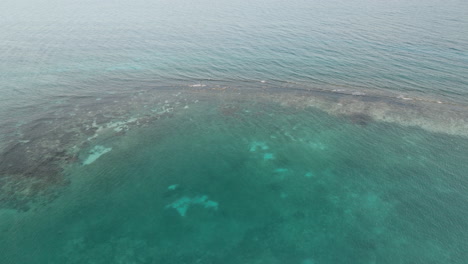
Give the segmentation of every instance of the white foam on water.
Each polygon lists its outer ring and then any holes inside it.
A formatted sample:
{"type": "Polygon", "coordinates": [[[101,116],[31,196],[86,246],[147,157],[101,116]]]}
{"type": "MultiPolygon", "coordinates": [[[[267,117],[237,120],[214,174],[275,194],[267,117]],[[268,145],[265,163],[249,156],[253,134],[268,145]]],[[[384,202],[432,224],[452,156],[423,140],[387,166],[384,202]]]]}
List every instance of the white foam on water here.
{"type": "Polygon", "coordinates": [[[137,121],[138,119],[133,117],[125,121],[120,121],[112,122],[108,124],[107,123],[107,128],[114,128],[112,129],[116,132],[119,132],[123,130],[128,130],[129,128],[129,124],[137,121]]]}
{"type": "Polygon", "coordinates": [[[87,126],[87,130],[92,128],[96,128],[96,130],[95,134],[86,140],[90,141],[98,137],[100,134],[109,129],[113,129],[113,131],[117,132],[126,131],[130,129],[130,125],[133,123],[137,123],[138,125],[138,118],[134,117],[131,118],[125,121],[116,121],[108,123],[104,125],[98,125],[95,119],[91,125],[92,126],[87,126]]]}
{"type": "Polygon", "coordinates": [[[92,163],[102,156],[103,155],[111,151],[113,149],[111,148],[107,148],[103,146],[98,145],[89,151],[89,155],[90,154],[83,162],[83,165],[88,165],[92,163]]]}
{"type": "Polygon", "coordinates": [[[186,196],[182,197],[181,198],[166,206],[166,208],[171,208],[176,209],[179,214],[183,217],[185,217],[187,212],[187,211],[191,205],[201,205],[206,209],[212,209],[217,210],[218,208],[218,203],[214,201],[207,199],[209,198],[205,195],[201,195],[203,196],[196,196],[192,198],[186,196]]]}

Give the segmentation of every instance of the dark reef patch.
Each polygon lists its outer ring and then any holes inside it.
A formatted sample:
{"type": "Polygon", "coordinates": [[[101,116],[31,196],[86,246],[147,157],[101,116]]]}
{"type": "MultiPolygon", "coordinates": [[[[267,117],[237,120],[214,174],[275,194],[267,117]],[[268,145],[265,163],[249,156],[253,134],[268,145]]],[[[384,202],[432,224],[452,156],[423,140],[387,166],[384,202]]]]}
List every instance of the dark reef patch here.
{"type": "Polygon", "coordinates": [[[175,110],[181,109],[191,101],[178,97],[172,92],[166,93],[160,90],[160,93],[137,93],[129,98],[111,95],[107,98],[100,98],[98,104],[95,97],[67,98],[71,101],[62,108],[52,105],[53,111],[46,109],[35,111],[34,119],[29,120],[7,126],[2,132],[8,132],[8,141],[3,140],[0,150],[0,209],[5,208],[26,211],[36,205],[46,204],[55,199],[71,181],[64,172],[67,166],[74,163],[80,164],[79,151],[93,143],[95,138],[102,136],[109,138],[124,135],[126,131],[132,128],[145,126],[163,117],[170,118],[175,110]]]}
{"type": "Polygon", "coordinates": [[[0,153],[0,208],[9,208],[21,210],[28,210],[31,202],[37,202],[41,203],[53,200],[57,193],[57,188],[68,185],[68,181],[63,174],[63,164],[75,161],[75,157],[73,153],[68,153],[64,147],[68,145],[64,140],[72,140],[73,136],[69,134],[65,133],[63,137],[49,138],[55,136],[54,134],[40,138],[40,137],[30,140],[25,140],[21,142],[11,143],[4,151],[0,153]]]}
{"type": "Polygon", "coordinates": [[[345,116],[351,123],[362,126],[366,126],[371,122],[373,121],[373,118],[369,115],[361,113],[352,113],[354,114],[345,115],[345,116]]]}

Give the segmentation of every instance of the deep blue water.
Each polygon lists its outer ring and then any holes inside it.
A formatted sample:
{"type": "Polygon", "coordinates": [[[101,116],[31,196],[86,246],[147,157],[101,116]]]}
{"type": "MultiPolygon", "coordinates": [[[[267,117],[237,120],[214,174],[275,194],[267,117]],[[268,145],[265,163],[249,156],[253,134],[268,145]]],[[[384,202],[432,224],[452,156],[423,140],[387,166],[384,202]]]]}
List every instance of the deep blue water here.
{"type": "Polygon", "coordinates": [[[355,263],[467,263],[468,236],[468,2],[452,0],[381,1],[377,0],[201,1],[97,1],[3,0],[0,4],[0,263],[355,263]]]}
{"type": "Polygon", "coordinates": [[[89,92],[90,88],[83,84],[83,80],[98,80],[104,76],[124,80],[151,80],[155,85],[181,83],[189,81],[210,79],[236,82],[244,80],[287,81],[319,86],[324,85],[385,90],[422,95],[435,95],[452,100],[460,100],[466,103],[468,62],[468,4],[464,1],[369,1],[223,1],[122,1],[118,3],[111,1],[8,1],[2,1],[0,17],[1,26],[0,65],[2,80],[2,100],[31,100],[64,94],[89,92]]]}

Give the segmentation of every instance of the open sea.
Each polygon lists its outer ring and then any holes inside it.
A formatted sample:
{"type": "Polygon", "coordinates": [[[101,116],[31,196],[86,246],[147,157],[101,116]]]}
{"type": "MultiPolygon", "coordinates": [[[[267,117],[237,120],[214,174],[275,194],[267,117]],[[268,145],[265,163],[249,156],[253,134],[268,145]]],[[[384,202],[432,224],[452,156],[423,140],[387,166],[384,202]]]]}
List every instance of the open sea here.
{"type": "Polygon", "coordinates": [[[378,264],[413,264],[468,263],[468,2],[464,0],[286,0],[192,0],[77,1],[67,0],[1,0],[0,5],[0,264],[198,264],[378,264]]]}

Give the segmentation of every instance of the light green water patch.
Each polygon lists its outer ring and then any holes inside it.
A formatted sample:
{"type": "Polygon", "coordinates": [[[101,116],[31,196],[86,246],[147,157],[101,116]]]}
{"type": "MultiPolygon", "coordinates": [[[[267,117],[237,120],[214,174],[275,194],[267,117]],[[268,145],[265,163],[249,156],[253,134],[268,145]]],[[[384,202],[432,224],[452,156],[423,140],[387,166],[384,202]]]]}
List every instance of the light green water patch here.
{"type": "Polygon", "coordinates": [[[261,142],[255,141],[251,143],[250,147],[250,151],[253,152],[254,152],[258,150],[262,150],[264,151],[269,149],[269,148],[266,144],[265,142],[261,142]]]}
{"type": "MultiPolygon", "coordinates": [[[[298,110],[271,103],[253,104],[231,103],[227,108],[224,100],[203,100],[184,111],[144,127],[129,130],[123,137],[113,137],[101,145],[113,149],[89,166],[76,165],[67,170],[71,183],[66,192],[46,207],[15,214],[0,214],[0,248],[5,249],[0,257],[1,263],[294,263],[464,263],[468,256],[464,249],[467,241],[467,171],[466,152],[468,141],[464,138],[428,133],[421,130],[371,122],[364,126],[312,109],[298,110]],[[265,159],[266,154],[274,154],[274,159],[265,159]]],[[[88,157],[88,150],[83,150],[83,157],[88,157]]]]}
{"type": "Polygon", "coordinates": [[[266,160],[271,160],[275,159],[275,157],[273,153],[266,153],[263,155],[263,159],[266,160]]]}
{"type": "Polygon", "coordinates": [[[190,206],[194,205],[198,205],[202,206],[206,209],[212,209],[217,210],[218,208],[218,203],[214,201],[210,200],[208,200],[208,197],[204,195],[200,196],[196,196],[191,198],[186,196],[180,198],[165,207],[168,208],[172,208],[176,210],[181,216],[185,217],[190,206]]]}
{"type": "Polygon", "coordinates": [[[176,190],[178,188],[178,184],[175,184],[168,186],[168,190],[176,190]]]}

